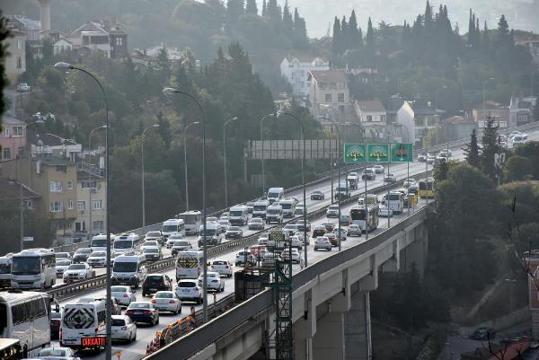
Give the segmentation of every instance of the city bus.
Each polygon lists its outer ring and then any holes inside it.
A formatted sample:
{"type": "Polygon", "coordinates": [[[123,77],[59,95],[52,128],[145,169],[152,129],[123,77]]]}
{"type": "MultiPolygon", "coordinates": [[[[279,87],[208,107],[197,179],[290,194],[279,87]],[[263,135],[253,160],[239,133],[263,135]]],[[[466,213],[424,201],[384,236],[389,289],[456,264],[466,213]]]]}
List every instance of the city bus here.
{"type": "Polygon", "coordinates": [[[50,297],[46,293],[36,292],[23,292],[19,290],[12,290],[0,292],[0,338],[14,338],[20,340],[20,347],[26,347],[29,351],[50,343],[51,338],[50,327],[50,297]]]}
{"type": "Polygon", "coordinates": [[[11,287],[23,289],[43,289],[52,287],[56,282],[56,262],[54,252],[48,249],[28,249],[20,252],[12,256],[11,276],[11,287]]]}
{"type": "Polygon", "coordinates": [[[176,263],[176,280],[178,281],[182,279],[197,279],[201,273],[203,268],[203,251],[191,250],[189,251],[182,251],[178,252],[176,263]]]}
{"type": "Polygon", "coordinates": [[[422,199],[433,199],[434,197],[434,181],[431,179],[423,179],[418,182],[418,196],[422,199]]]}
{"type": "Polygon", "coordinates": [[[186,235],[198,235],[199,228],[202,224],[203,218],[201,211],[187,211],[179,214],[178,217],[179,219],[183,220],[184,224],[185,232],[186,235]]]}
{"type": "Polygon", "coordinates": [[[370,232],[374,230],[378,227],[379,221],[379,209],[377,205],[372,206],[362,207],[353,207],[350,211],[350,217],[353,224],[357,224],[363,232],[370,232]]]}

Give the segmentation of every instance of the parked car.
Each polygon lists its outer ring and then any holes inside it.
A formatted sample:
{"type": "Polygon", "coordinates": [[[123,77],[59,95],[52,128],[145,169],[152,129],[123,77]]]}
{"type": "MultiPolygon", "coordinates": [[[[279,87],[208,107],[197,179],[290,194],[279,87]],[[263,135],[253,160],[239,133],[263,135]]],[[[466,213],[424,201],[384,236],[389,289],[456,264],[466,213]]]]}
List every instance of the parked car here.
{"type": "Polygon", "coordinates": [[[171,248],[171,252],[172,256],[176,256],[180,251],[185,251],[192,250],[193,248],[190,242],[186,240],[175,240],[171,248]]]}
{"type": "Polygon", "coordinates": [[[232,277],[233,273],[233,268],[231,263],[226,260],[217,259],[212,261],[210,266],[211,270],[211,271],[219,273],[222,276],[228,277],[228,278],[232,277]]]}
{"type": "Polygon", "coordinates": [[[89,279],[95,277],[95,271],[88,264],[84,263],[78,263],[76,264],[71,264],[63,273],[63,279],[64,283],[68,284],[73,282],[78,281],[89,279]]]}
{"type": "Polygon", "coordinates": [[[385,170],[384,166],[380,164],[376,164],[378,165],[374,165],[373,168],[376,174],[383,174],[385,170]]]}
{"type": "MultiPolygon", "coordinates": [[[[208,290],[212,290],[220,292],[223,292],[225,289],[225,283],[223,279],[221,279],[220,275],[218,272],[214,272],[210,271],[211,272],[207,272],[207,276],[206,281],[208,290]]],[[[202,275],[198,277],[198,283],[199,287],[203,286],[202,281],[203,283],[203,275],[202,275]]]]}
{"type": "Polygon", "coordinates": [[[132,302],[129,306],[126,311],[126,315],[135,323],[148,323],[152,325],[156,325],[159,324],[159,314],[158,310],[154,308],[153,304],[146,302],[132,302]]]}
{"type": "Polygon", "coordinates": [[[114,342],[125,342],[130,343],[136,341],[137,333],[137,329],[135,324],[128,315],[112,315],[111,330],[111,340],[114,342]]]}
{"type": "Polygon", "coordinates": [[[181,301],[191,301],[197,304],[202,304],[203,300],[202,288],[198,286],[197,280],[193,279],[183,279],[178,281],[178,285],[175,290],[176,294],[181,301]]]}
{"type": "Polygon", "coordinates": [[[314,243],[314,250],[317,251],[323,249],[330,251],[332,250],[332,245],[328,237],[324,236],[317,236],[314,243]]]}
{"type": "Polygon", "coordinates": [[[125,286],[121,285],[123,286],[112,286],[111,288],[111,292],[112,298],[116,299],[116,300],[120,306],[129,306],[130,303],[136,301],[136,296],[134,292],[132,291],[130,286],[125,286]]]}
{"type": "Polygon", "coordinates": [[[16,88],[17,92],[30,92],[31,90],[31,86],[24,82],[22,82],[18,84],[16,88]]]}
{"type": "Polygon", "coordinates": [[[172,291],[172,281],[167,274],[157,273],[152,274],[148,274],[144,280],[142,286],[142,296],[152,295],[158,291],[172,291]]]}
{"type": "Polygon", "coordinates": [[[310,198],[312,200],[324,200],[325,198],[325,196],[323,192],[321,191],[315,191],[311,193],[310,198]]]}
{"type": "Polygon", "coordinates": [[[243,231],[240,227],[236,226],[230,226],[226,232],[225,234],[225,238],[228,239],[239,239],[243,237],[243,231]]]}
{"type": "Polygon", "coordinates": [[[395,183],[397,180],[395,175],[390,173],[385,176],[384,177],[384,183],[395,183]]]}
{"type": "Polygon", "coordinates": [[[79,263],[86,262],[88,257],[92,253],[92,249],[90,248],[80,248],[76,250],[73,256],[73,263],[79,263]]]}
{"type": "Polygon", "coordinates": [[[175,292],[171,291],[159,291],[155,293],[151,300],[151,302],[155,308],[159,311],[163,311],[170,312],[175,315],[181,312],[182,304],[180,299],[175,292]]]}
{"type": "Polygon", "coordinates": [[[358,236],[360,237],[362,233],[362,230],[359,225],[355,224],[351,224],[348,228],[348,236],[352,237],[353,236],[358,236]]]}
{"type": "Polygon", "coordinates": [[[248,229],[251,230],[264,230],[265,226],[265,222],[263,219],[259,218],[251,218],[248,222],[248,229]]]}

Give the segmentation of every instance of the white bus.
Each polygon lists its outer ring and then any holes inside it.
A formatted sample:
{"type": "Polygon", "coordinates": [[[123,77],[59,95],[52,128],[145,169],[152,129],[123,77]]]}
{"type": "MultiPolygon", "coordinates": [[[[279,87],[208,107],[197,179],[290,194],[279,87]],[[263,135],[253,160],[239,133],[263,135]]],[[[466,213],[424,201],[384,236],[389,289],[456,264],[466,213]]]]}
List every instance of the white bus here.
{"type": "Polygon", "coordinates": [[[181,219],[170,219],[163,222],[161,231],[163,235],[166,239],[170,235],[174,233],[177,233],[181,235],[181,236],[185,236],[185,228],[184,221],[181,219]]]}
{"type": "Polygon", "coordinates": [[[198,231],[201,224],[202,226],[203,217],[201,211],[187,211],[179,214],[178,217],[179,219],[183,220],[184,224],[185,232],[186,235],[198,235],[198,231]]]}
{"type": "Polygon", "coordinates": [[[11,287],[11,270],[12,258],[12,254],[7,254],[6,256],[0,257],[0,288],[7,288],[11,287]]]}
{"type": "Polygon", "coordinates": [[[28,249],[20,252],[12,256],[11,280],[11,287],[25,289],[42,289],[52,287],[56,282],[56,262],[54,253],[48,249],[28,249]]]}
{"type": "Polygon", "coordinates": [[[386,205],[389,209],[393,211],[394,214],[400,214],[403,212],[404,206],[404,196],[402,192],[398,191],[390,191],[389,194],[389,199],[387,200],[386,205]]]}
{"type": "Polygon", "coordinates": [[[97,349],[105,347],[106,323],[106,305],[105,300],[94,300],[81,303],[69,303],[65,305],[60,328],[60,342],[61,346],[65,346],[77,349],[97,349]]]}
{"type": "Polygon", "coordinates": [[[197,279],[201,273],[203,268],[203,252],[194,250],[192,251],[182,251],[178,252],[176,263],[176,280],[178,281],[182,279],[197,279]]]}
{"type": "Polygon", "coordinates": [[[363,232],[369,232],[375,230],[378,226],[379,220],[378,207],[376,204],[375,206],[359,207],[353,207],[350,211],[350,217],[353,224],[357,224],[363,232]]]}
{"type": "Polygon", "coordinates": [[[0,338],[15,338],[20,340],[21,347],[26,345],[29,351],[50,343],[51,338],[50,327],[50,298],[46,293],[36,292],[25,292],[12,290],[8,291],[0,292],[0,338]]]}

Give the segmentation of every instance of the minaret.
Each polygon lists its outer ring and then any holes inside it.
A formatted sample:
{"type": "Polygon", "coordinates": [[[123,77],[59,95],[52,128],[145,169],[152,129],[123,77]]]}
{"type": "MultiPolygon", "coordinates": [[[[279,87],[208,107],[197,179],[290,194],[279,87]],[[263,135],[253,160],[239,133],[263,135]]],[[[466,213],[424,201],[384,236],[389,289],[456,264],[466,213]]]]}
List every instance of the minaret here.
{"type": "Polygon", "coordinates": [[[51,29],[51,19],[50,4],[51,0],[38,0],[40,5],[40,10],[41,32],[41,37],[47,37],[51,29]]]}

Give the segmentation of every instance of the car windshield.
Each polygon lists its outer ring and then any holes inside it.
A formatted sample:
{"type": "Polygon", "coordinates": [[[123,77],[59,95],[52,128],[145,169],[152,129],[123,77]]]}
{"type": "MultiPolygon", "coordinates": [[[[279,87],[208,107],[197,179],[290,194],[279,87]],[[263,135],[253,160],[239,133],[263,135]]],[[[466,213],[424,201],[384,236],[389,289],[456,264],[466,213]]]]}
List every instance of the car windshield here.
{"type": "Polygon", "coordinates": [[[112,319],[112,326],[116,326],[121,327],[125,326],[125,320],[123,319],[112,319]]]}
{"type": "Polygon", "coordinates": [[[84,270],[86,268],[84,264],[73,264],[69,266],[68,270],[84,270]]]}
{"type": "Polygon", "coordinates": [[[147,283],[150,284],[154,284],[152,285],[158,284],[162,284],[163,282],[163,278],[160,276],[148,276],[146,279],[147,283]]]}
{"type": "Polygon", "coordinates": [[[238,227],[231,227],[230,226],[229,231],[233,231],[235,232],[240,231],[242,230],[238,227]]]}
{"type": "Polygon", "coordinates": [[[269,214],[279,214],[281,211],[282,210],[274,209],[268,209],[267,212],[269,214]]]}
{"type": "Polygon", "coordinates": [[[243,211],[231,211],[230,214],[230,216],[239,217],[243,215],[243,211]]]}
{"type": "Polygon", "coordinates": [[[189,242],[187,241],[175,241],[173,245],[174,246],[188,246],[189,244],[189,242]]]}
{"type": "Polygon", "coordinates": [[[148,232],[146,235],[146,237],[161,237],[161,233],[159,232],[148,232]]]}
{"type": "Polygon", "coordinates": [[[140,309],[148,309],[150,308],[150,304],[148,303],[142,303],[138,302],[140,303],[131,303],[129,306],[129,308],[140,309]]]}
{"type": "Polygon", "coordinates": [[[33,274],[40,274],[41,270],[41,257],[14,257],[12,267],[12,274],[16,275],[33,274]]]}
{"type": "Polygon", "coordinates": [[[283,207],[281,208],[286,209],[291,209],[292,205],[291,203],[284,203],[280,205],[283,207]]]}
{"type": "Polygon", "coordinates": [[[119,293],[123,293],[127,292],[127,291],[126,287],[120,286],[112,286],[111,288],[111,292],[119,293]]]}
{"type": "Polygon", "coordinates": [[[75,255],[82,254],[89,254],[93,251],[92,250],[91,248],[81,248],[83,249],[78,249],[75,253],[75,255]]]}
{"type": "Polygon", "coordinates": [[[133,248],[133,241],[129,240],[118,240],[114,242],[114,249],[128,249],[133,248]]]}
{"type": "Polygon", "coordinates": [[[11,264],[9,263],[0,263],[0,274],[7,274],[11,273],[11,264]]]}
{"type": "Polygon", "coordinates": [[[155,241],[148,241],[144,243],[143,246],[158,246],[158,243],[155,241]]]}
{"type": "Polygon", "coordinates": [[[157,248],[146,248],[142,251],[145,253],[158,253],[159,251],[159,249],[157,248]]]}
{"type": "Polygon", "coordinates": [[[97,240],[92,240],[91,245],[91,247],[106,247],[107,241],[106,239],[95,239],[97,240]]]}
{"type": "MultiPolygon", "coordinates": [[[[206,232],[206,236],[214,236],[216,234],[216,230],[214,229],[208,229],[207,227],[206,232]]],[[[200,232],[200,235],[204,235],[204,231],[202,229],[200,232]]]]}
{"type": "Polygon", "coordinates": [[[160,292],[156,294],[155,293],[155,298],[173,298],[173,294],[169,292],[160,292]]]}
{"type": "Polygon", "coordinates": [[[63,349],[57,349],[51,348],[53,349],[44,349],[40,351],[38,356],[41,357],[47,356],[64,357],[68,356],[67,351],[63,349]]]}
{"type": "Polygon", "coordinates": [[[93,252],[91,255],[91,257],[106,257],[106,252],[93,252]]]}
{"type": "Polygon", "coordinates": [[[115,261],[113,265],[113,271],[118,272],[133,272],[137,271],[137,262],[123,262],[115,261]]]}
{"type": "Polygon", "coordinates": [[[178,287],[183,288],[189,288],[196,287],[196,283],[194,282],[180,282],[178,286],[178,287]]]}
{"type": "Polygon", "coordinates": [[[389,194],[389,199],[390,201],[395,200],[400,200],[401,198],[401,194],[389,194]]]}
{"type": "Polygon", "coordinates": [[[59,260],[56,262],[56,266],[67,266],[71,264],[71,261],[67,260],[59,260]]]}
{"type": "Polygon", "coordinates": [[[267,206],[265,205],[255,205],[253,208],[254,211],[262,211],[266,210],[267,206]]]}
{"type": "Polygon", "coordinates": [[[226,261],[215,261],[214,260],[213,265],[227,265],[226,261]]]}
{"type": "Polygon", "coordinates": [[[164,225],[162,229],[163,232],[174,232],[178,230],[178,226],[176,225],[164,225]]]}

